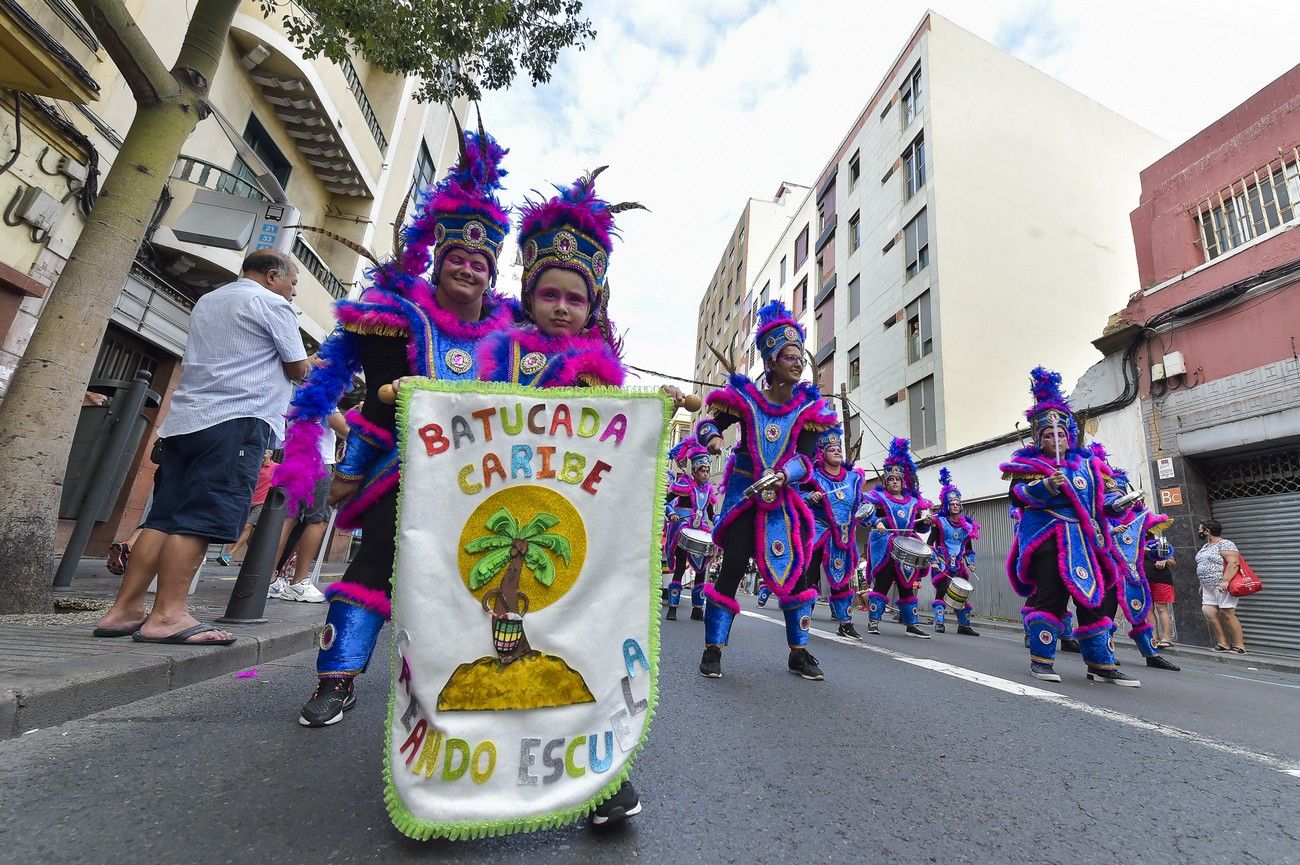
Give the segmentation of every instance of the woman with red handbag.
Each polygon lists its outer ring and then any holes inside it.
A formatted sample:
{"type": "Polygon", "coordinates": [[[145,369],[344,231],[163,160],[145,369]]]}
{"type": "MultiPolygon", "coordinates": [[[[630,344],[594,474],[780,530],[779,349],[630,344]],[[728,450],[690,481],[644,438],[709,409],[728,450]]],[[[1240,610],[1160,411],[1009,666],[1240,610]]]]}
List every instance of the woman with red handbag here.
{"type": "Polygon", "coordinates": [[[1202,611],[1215,641],[1214,651],[1232,651],[1242,655],[1246,653],[1241,625],[1235,611],[1239,598],[1229,593],[1229,583],[1240,568],[1241,558],[1235,543],[1221,537],[1222,525],[1215,519],[1206,519],[1199,524],[1198,533],[1205,543],[1196,554],[1197,576],[1202,588],[1202,611]]]}

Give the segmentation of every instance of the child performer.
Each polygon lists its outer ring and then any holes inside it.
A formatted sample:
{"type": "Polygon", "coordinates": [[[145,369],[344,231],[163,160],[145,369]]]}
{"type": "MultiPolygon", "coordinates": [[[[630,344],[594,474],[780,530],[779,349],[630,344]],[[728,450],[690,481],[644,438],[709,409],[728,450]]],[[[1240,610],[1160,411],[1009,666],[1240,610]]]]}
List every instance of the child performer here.
{"type": "Polygon", "coordinates": [[[850,607],[854,595],[852,581],[859,557],[856,538],[856,513],[865,501],[866,484],[864,473],[844,460],[842,430],[838,425],[820,435],[813,469],[804,498],[814,514],[814,535],[805,580],[809,587],[817,589],[823,572],[827,578],[831,611],[838,624],[837,635],[859,640],[861,636],[853,626],[850,607]]]}
{"type": "MultiPolygon", "coordinates": [[[[946,596],[954,576],[973,583],[975,564],[974,541],[979,539],[980,525],[964,515],[961,492],[955,485],[948,468],[941,468],[939,475],[941,486],[939,497],[940,514],[933,522],[929,542],[934,552],[936,566],[932,570],[931,579],[936,594],[932,602],[934,614],[934,629],[936,633],[946,633],[946,596]]],[[[960,608],[955,610],[958,621],[958,635],[979,636],[971,624],[972,607],[968,601],[960,608]]]]}
{"type": "Polygon", "coordinates": [[[897,586],[900,619],[908,636],[929,639],[931,635],[920,628],[918,622],[916,589],[930,570],[929,563],[906,564],[894,558],[894,547],[901,537],[915,537],[930,530],[928,511],[933,505],[920,494],[916,466],[910,454],[908,438],[893,438],[884,465],[884,483],[866,494],[866,500],[875,507],[874,528],[869,537],[870,572],[873,585],[868,594],[868,634],[879,634],[879,624],[884,612],[890,587],[897,586]]]}
{"type": "Polygon", "coordinates": [[[666,620],[675,620],[682,587],[682,578],[688,566],[693,570],[691,598],[691,620],[704,621],[704,593],[709,555],[689,552],[676,546],[681,530],[685,528],[712,533],[718,505],[717,491],[709,480],[711,469],[711,453],[693,439],[688,437],[691,447],[684,453],[691,467],[691,476],[678,478],[668,492],[665,510],[667,520],[673,528],[669,530],[674,546],[669,549],[670,559],[675,561],[672,580],[669,585],[666,620]]]}

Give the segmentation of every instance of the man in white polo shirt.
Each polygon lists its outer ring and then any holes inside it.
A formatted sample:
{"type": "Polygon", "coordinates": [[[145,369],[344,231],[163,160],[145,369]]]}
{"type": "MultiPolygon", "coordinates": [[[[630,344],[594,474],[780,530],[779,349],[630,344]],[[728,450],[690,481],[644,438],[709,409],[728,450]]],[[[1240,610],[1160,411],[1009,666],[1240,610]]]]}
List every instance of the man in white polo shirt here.
{"type": "Polygon", "coordinates": [[[281,443],[292,381],[301,380],[310,368],[291,301],[297,279],[297,266],[283,253],[264,249],[245,258],[241,278],[201,297],[192,311],[180,382],[159,432],[163,449],[153,503],[131,557],[116,599],[93,633],[98,637],[132,636],[136,641],[188,645],[229,644],[235,640],[228,632],[196,621],[187,609],[188,585],[209,544],[235,542],[244,523],[264,451],[281,443]],[[156,575],[158,582],[154,605],[147,618],[144,609],[146,589],[156,575]]]}

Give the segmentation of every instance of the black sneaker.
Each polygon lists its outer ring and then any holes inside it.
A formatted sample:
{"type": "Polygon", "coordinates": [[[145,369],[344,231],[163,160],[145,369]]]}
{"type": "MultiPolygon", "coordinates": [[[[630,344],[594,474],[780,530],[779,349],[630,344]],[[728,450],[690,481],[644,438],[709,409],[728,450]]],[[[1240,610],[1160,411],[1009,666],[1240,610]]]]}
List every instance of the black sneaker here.
{"type": "Polygon", "coordinates": [[[1023,639],[1025,649],[1026,648],[1030,648],[1030,638],[1027,633],[1023,639]]]}
{"type": "Polygon", "coordinates": [[[1077,654],[1081,654],[1081,649],[1079,643],[1076,639],[1071,638],[1061,637],[1059,645],[1060,651],[1077,654]]]}
{"type": "Polygon", "coordinates": [[[314,728],[332,725],[342,720],[345,712],[355,705],[356,699],[353,693],[354,678],[322,677],[312,697],[302,708],[298,722],[302,726],[314,728]]]}
{"type": "Polygon", "coordinates": [[[1127,687],[1140,687],[1141,683],[1138,679],[1131,677],[1117,669],[1094,667],[1088,667],[1087,677],[1088,681],[1097,681],[1127,687]]]}
{"type": "Polygon", "coordinates": [[[946,633],[946,624],[936,624],[934,627],[934,633],[946,633]]]}
{"type": "Polygon", "coordinates": [[[846,637],[856,640],[862,640],[862,636],[857,632],[854,626],[850,621],[839,625],[837,629],[837,636],[846,637]]]}
{"type": "Polygon", "coordinates": [[[677,620],[677,607],[669,607],[666,614],[665,620],[669,621],[673,621],[677,620]]]}
{"type": "Polygon", "coordinates": [[[614,795],[597,806],[591,816],[590,821],[593,826],[605,826],[619,823],[641,812],[642,808],[638,795],[630,782],[624,781],[614,795]]]}
{"type": "Polygon", "coordinates": [[[959,625],[957,631],[958,635],[972,636],[977,637],[981,635],[970,626],[964,625],[959,625]]]}
{"type": "Polygon", "coordinates": [[[1031,675],[1036,679],[1049,682],[1060,682],[1062,677],[1054,671],[1053,665],[1036,661],[1031,661],[1031,675]]]}
{"type": "Polygon", "coordinates": [[[816,658],[803,648],[790,651],[788,663],[789,671],[811,681],[823,681],[825,677],[818,665],[816,658]]]}
{"type": "Polygon", "coordinates": [[[706,646],[699,667],[700,674],[705,677],[710,678],[721,678],[722,674],[720,662],[721,656],[721,648],[716,646],[706,646]]]}
{"type": "Polygon", "coordinates": [[[692,607],[690,619],[694,621],[705,621],[705,616],[704,609],[701,607],[692,607]]]}
{"type": "Polygon", "coordinates": [[[868,635],[879,635],[880,631],[879,626],[879,622],[876,620],[869,620],[867,630],[868,635]]]}
{"type": "Polygon", "coordinates": [[[1169,671],[1180,671],[1181,668],[1169,661],[1161,655],[1157,654],[1146,658],[1146,666],[1169,671]]]}
{"type": "Polygon", "coordinates": [[[930,639],[931,635],[916,625],[907,625],[905,632],[907,636],[925,639],[930,639]]]}

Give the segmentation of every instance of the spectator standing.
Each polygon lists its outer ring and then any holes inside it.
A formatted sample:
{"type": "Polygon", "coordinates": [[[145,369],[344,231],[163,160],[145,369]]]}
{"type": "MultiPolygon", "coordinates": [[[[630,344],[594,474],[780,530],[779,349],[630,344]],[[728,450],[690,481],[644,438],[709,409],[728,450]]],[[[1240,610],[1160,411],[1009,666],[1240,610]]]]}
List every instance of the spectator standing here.
{"type": "Polygon", "coordinates": [[[1228,584],[1240,567],[1240,555],[1235,543],[1221,537],[1222,527],[1218,520],[1208,519],[1201,522],[1198,532],[1204,544],[1196,554],[1197,576],[1202,588],[1202,610],[1215,642],[1214,651],[1230,651],[1245,655],[1244,635],[1235,611],[1239,599],[1228,592],[1228,584]]]}
{"type": "Polygon", "coordinates": [[[291,582],[283,576],[285,565],[268,589],[268,598],[311,603],[323,603],[326,599],[317,587],[310,582],[311,567],[325,539],[325,532],[330,512],[328,497],[333,467],[337,460],[337,439],[346,439],[349,428],[342,412],[336,410],[322,423],[326,430],[320,440],[320,450],[323,463],[329,473],[317,481],[311,504],[285,522],[281,537],[279,560],[287,560],[292,552],[286,547],[296,532],[297,566],[291,582]]]}
{"type": "Polygon", "coordinates": [[[163,475],[115,600],[95,630],[96,636],[132,636],[135,641],[190,645],[229,644],[235,640],[227,631],[197,621],[187,610],[187,587],[209,544],[234,542],[246,520],[263,452],[283,439],[285,414],[291,393],[291,381],[303,379],[309,368],[292,301],[298,268],[284,253],[265,249],[246,257],[241,278],[201,297],[192,311],[180,382],[158,435],[163,439],[160,469],[163,475]],[[146,589],[156,575],[158,583],[153,608],[146,617],[144,607],[146,589]]]}
{"type": "Polygon", "coordinates": [[[238,539],[228,553],[224,544],[214,562],[224,567],[232,565],[232,559],[245,549],[255,527],[260,518],[263,506],[271,488],[273,475],[279,464],[273,460],[271,451],[267,451],[264,455],[250,502],[251,506],[242,531],[238,539]]]}
{"type": "Polygon", "coordinates": [[[1151,537],[1145,544],[1144,557],[1144,571],[1151,589],[1155,635],[1155,648],[1160,649],[1172,646],[1174,633],[1172,611],[1175,595],[1172,570],[1177,564],[1172,546],[1162,537],[1151,537]]]}

